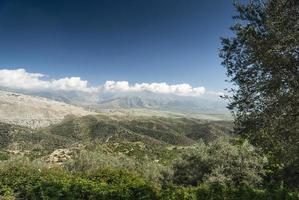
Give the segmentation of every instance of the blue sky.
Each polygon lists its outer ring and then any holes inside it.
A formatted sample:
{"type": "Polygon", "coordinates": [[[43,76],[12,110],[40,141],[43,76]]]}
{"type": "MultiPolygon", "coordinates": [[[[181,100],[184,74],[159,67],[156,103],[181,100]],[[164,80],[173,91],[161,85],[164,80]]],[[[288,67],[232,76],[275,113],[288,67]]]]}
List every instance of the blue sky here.
{"type": "Polygon", "coordinates": [[[218,50],[220,46],[220,37],[231,35],[229,28],[233,23],[232,19],[233,11],[232,1],[212,0],[83,0],[0,0],[0,69],[10,69],[25,68],[27,72],[47,74],[50,78],[57,79],[65,77],[78,76],[94,85],[103,84],[107,79],[116,81],[123,80],[133,83],[142,83],[165,82],[171,84],[187,83],[195,87],[202,86],[211,91],[220,91],[226,87],[225,78],[225,69],[220,65],[221,61],[218,57],[218,50]]]}

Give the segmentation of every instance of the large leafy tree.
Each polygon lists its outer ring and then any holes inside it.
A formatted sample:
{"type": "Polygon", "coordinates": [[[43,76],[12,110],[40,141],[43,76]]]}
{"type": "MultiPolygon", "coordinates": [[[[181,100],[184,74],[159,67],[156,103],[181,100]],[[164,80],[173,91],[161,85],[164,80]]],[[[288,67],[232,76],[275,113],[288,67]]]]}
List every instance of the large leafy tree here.
{"type": "Polygon", "coordinates": [[[242,4],[236,3],[235,6],[238,14],[234,18],[236,22],[232,29],[234,33],[234,37],[222,39],[222,48],[219,56],[223,58],[223,64],[226,68],[229,79],[235,86],[230,90],[231,94],[225,97],[229,99],[229,107],[235,115],[235,132],[248,139],[257,146],[261,147],[270,158],[272,164],[270,168],[273,172],[272,176],[269,176],[270,181],[295,187],[299,185],[299,68],[299,0],[253,0],[246,4],[242,4]]]}
{"type": "Polygon", "coordinates": [[[246,141],[242,142],[238,141],[231,141],[226,138],[220,138],[208,144],[200,143],[193,147],[190,151],[175,162],[173,166],[173,183],[178,184],[191,185],[195,186],[201,183],[215,183],[232,187],[247,186],[257,186],[261,183],[261,178],[265,171],[263,166],[267,163],[267,159],[263,156],[250,144],[246,141]]]}

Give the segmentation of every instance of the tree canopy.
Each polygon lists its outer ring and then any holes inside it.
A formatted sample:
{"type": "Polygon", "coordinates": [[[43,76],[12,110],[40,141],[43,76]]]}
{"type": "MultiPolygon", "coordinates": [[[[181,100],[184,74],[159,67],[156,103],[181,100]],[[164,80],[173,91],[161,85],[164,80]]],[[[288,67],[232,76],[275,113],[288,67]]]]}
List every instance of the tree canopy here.
{"type": "Polygon", "coordinates": [[[229,109],[231,109],[235,117],[235,132],[250,140],[252,144],[261,147],[264,151],[270,157],[272,162],[271,169],[276,172],[270,176],[270,181],[282,183],[295,187],[299,185],[299,158],[299,53],[299,0],[254,0],[245,5],[237,2],[235,6],[238,14],[234,18],[236,22],[232,29],[234,36],[230,38],[222,38],[222,48],[220,52],[220,57],[224,59],[222,64],[226,67],[229,81],[233,83],[233,88],[229,90],[229,94],[225,97],[229,100],[229,109]]]}

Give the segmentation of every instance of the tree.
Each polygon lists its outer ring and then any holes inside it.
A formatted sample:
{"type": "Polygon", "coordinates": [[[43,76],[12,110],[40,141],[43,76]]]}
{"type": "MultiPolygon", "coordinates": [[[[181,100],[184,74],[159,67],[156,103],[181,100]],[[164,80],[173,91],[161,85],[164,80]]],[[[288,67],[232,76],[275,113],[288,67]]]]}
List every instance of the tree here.
{"type": "Polygon", "coordinates": [[[200,143],[188,153],[179,160],[174,163],[173,168],[173,182],[176,184],[191,185],[195,186],[201,183],[215,183],[227,186],[237,187],[242,186],[256,186],[261,182],[264,171],[264,166],[267,161],[265,157],[261,155],[255,148],[246,141],[242,142],[237,142],[241,144],[233,144],[233,142],[226,138],[221,138],[208,144],[200,143]]]}
{"type": "Polygon", "coordinates": [[[235,86],[229,90],[230,94],[224,97],[230,100],[228,108],[232,110],[235,118],[235,132],[248,139],[253,144],[263,149],[268,155],[272,164],[270,168],[276,172],[269,177],[270,181],[284,183],[291,187],[298,187],[299,183],[299,80],[299,0],[252,0],[247,5],[236,3],[235,6],[238,14],[234,18],[236,22],[232,29],[235,35],[231,38],[222,38],[222,48],[220,52],[220,57],[224,59],[222,64],[226,67],[229,80],[235,86]]]}

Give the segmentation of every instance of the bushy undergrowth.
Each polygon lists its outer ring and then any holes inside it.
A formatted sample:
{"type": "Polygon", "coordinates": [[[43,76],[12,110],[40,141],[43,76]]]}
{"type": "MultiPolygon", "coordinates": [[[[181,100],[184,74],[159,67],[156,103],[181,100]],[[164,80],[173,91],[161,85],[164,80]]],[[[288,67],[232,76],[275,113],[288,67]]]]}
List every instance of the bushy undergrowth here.
{"type": "MultiPolygon", "coordinates": [[[[220,199],[233,200],[242,199],[246,200],[257,199],[264,200],[299,199],[299,193],[294,188],[291,192],[282,186],[271,189],[265,175],[269,173],[265,167],[267,160],[263,154],[256,148],[243,139],[230,137],[199,141],[193,140],[192,145],[173,145],[172,137],[167,137],[160,141],[156,139],[169,129],[172,133],[181,132],[183,128],[184,119],[162,122],[160,118],[150,122],[122,121],[121,128],[113,129],[120,126],[120,122],[114,120],[112,125],[95,118],[82,118],[83,122],[70,119],[69,123],[62,123],[63,127],[57,125],[44,130],[32,130],[16,126],[9,126],[5,125],[2,131],[2,139],[0,155],[0,199],[99,199],[108,200],[129,199],[136,200],[140,199],[179,200],[216,200],[220,199]],[[13,136],[9,141],[5,139],[7,135],[13,136]],[[173,123],[181,123],[171,129],[173,123]],[[146,128],[148,132],[143,131],[146,128]],[[131,126],[130,123],[136,124],[131,126]]],[[[193,121],[187,121],[191,124],[181,136],[195,139],[198,126],[192,125],[193,121]]]]}
{"type": "Polygon", "coordinates": [[[163,200],[299,200],[299,192],[289,192],[286,190],[281,189],[279,190],[272,190],[258,189],[250,187],[242,186],[244,187],[227,187],[222,185],[216,184],[203,184],[196,187],[170,187],[165,189],[161,194],[160,199],[163,200]]]}
{"type": "Polygon", "coordinates": [[[93,171],[97,170],[101,168],[105,168],[110,167],[116,169],[120,169],[137,173],[142,177],[150,182],[157,187],[160,187],[160,182],[163,177],[161,172],[169,170],[169,167],[163,165],[153,161],[149,160],[139,160],[135,158],[130,157],[124,154],[110,154],[104,151],[104,149],[99,148],[93,152],[87,151],[82,151],[74,155],[73,159],[65,163],[64,166],[68,171],[77,173],[84,172],[93,171]]]}
{"type": "Polygon", "coordinates": [[[283,199],[288,200],[295,200],[299,199],[299,192],[289,192],[283,189],[279,190],[271,191],[242,186],[243,187],[229,187],[218,184],[203,184],[196,186],[185,187],[170,185],[161,189],[157,189],[150,183],[132,173],[121,170],[109,168],[103,168],[83,173],[71,173],[61,168],[48,168],[42,164],[23,161],[18,161],[2,163],[0,169],[0,199],[12,200],[17,199],[79,199],[124,200],[185,200],[279,200],[283,199]]]}
{"type": "Polygon", "coordinates": [[[178,160],[175,161],[173,166],[174,172],[172,180],[175,184],[191,185],[195,186],[202,183],[216,183],[228,186],[236,187],[240,185],[253,186],[257,186],[262,182],[265,172],[264,167],[267,162],[266,157],[262,155],[251,145],[246,141],[233,140],[230,138],[221,138],[208,144],[202,143],[198,143],[191,151],[184,155],[178,160]],[[233,144],[235,143],[241,143],[239,144],[233,144]]]}
{"type": "Polygon", "coordinates": [[[0,171],[0,194],[4,198],[31,199],[96,199],[111,200],[148,199],[150,200],[157,199],[157,195],[152,186],[142,179],[133,174],[121,170],[117,170],[110,168],[99,169],[95,171],[86,173],[77,173],[73,174],[59,168],[48,169],[43,166],[30,164],[27,161],[15,164],[10,163],[1,166],[0,171]]]}

